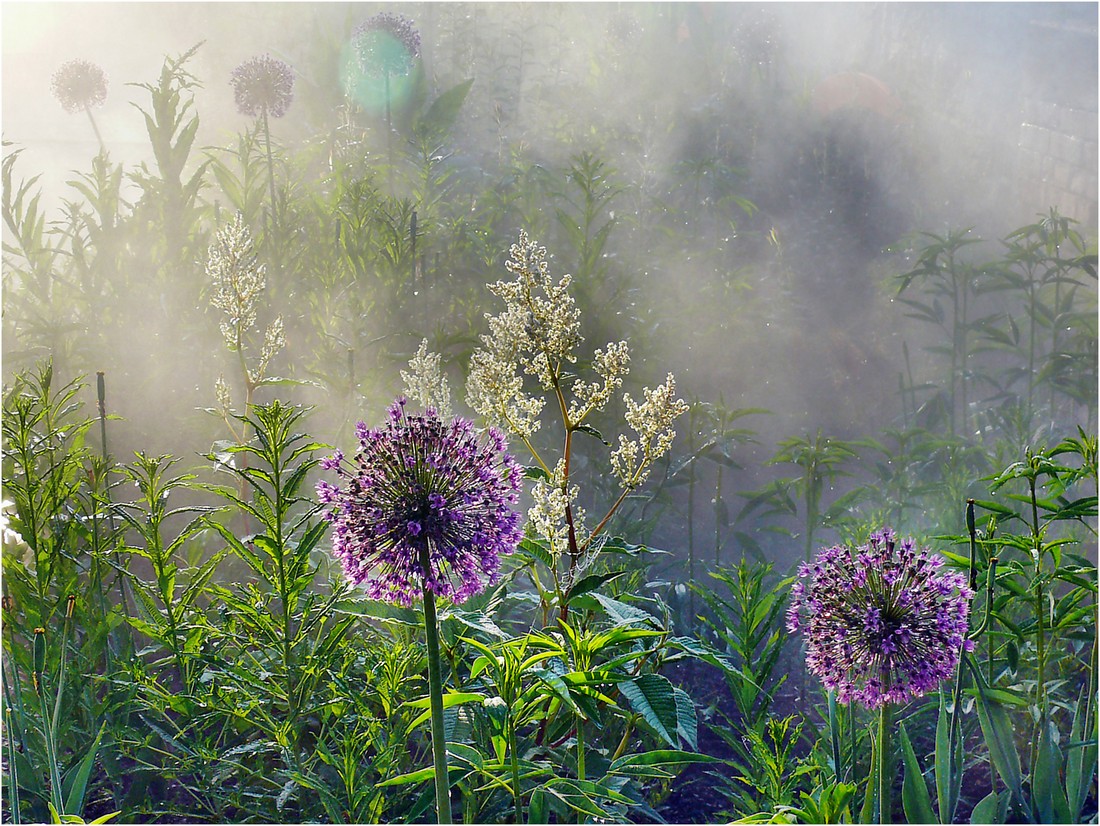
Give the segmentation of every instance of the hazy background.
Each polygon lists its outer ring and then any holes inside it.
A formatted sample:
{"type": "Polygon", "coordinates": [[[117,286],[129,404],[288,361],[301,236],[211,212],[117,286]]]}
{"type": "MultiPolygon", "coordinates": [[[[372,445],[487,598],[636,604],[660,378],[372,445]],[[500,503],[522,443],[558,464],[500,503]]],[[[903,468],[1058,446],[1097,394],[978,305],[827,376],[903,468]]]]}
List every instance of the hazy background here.
{"type": "MultiPolygon", "coordinates": [[[[44,205],[59,208],[74,170],[86,170],[98,147],[85,116],[66,114],[50,93],[50,76],[63,62],[80,57],[102,66],[110,80],[107,103],[93,112],[112,160],[129,170],[152,159],[140,112],[149,95],[131,84],[155,82],[163,61],[203,42],[187,69],[196,77],[195,110],[202,118],[195,149],[230,145],[255,121],[236,112],[229,80],[232,69],[251,56],[268,52],[295,67],[295,103],[272,130],[285,147],[330,129],[333,107],[341,103],[336,64],[353,27],[381,10],[400,11],[422,31],[424,76],[433,95],[471,77],[475,81],[448,144],[448,165],[470,190],[515,159],[559,172],[578,151],[598,152],[624,191],[609,208],[616,221],[608,259],[631,288],[586,319],[590,347],[602,344],[604,328],[639,339],[643,377],[676,371],[684,397],[771,409],[776,415],[752,420],[761,441],[750,460],[770,457],[776,437],[815,429],[850,439],[896,422],[903,340],[919,360],[922,331],[902,318],[890,281],[912,261],[885,249],[907,233],[969,227],[991,242],[1055,206],[1095,238],[1097,219],[1097,5],[1093,3],[493,3],[3,3],[3,138],[22,150],[21,176],[40,175],[44,205]],[[675,200],[678,232],[655,236],[638,220],[658,197],[675,200]],[[620,312],[637,319],[635,328],[615,328],[620,312]]],[[[194,424],[196,408],[212,404],[212,380],[227,357],[196,284],[185,308],[210,322],[189,341],[159,339],[151,321],[72,369],[106,370],[112,381],[112,409],[129,421],[125,446],[193,456],[213,431],[194,424]],[[170,350],[172,370],[153,369],[170,350]]],[[[396,360],[367,404],[378,412],[396,385],[396,360]]],[[[135,319],[157,298],[137,288],[132,296],[135,319]]],[[[300,367],[292,343],[277,369],[293,376],[300,367]]],[[[409,317],[410,339],[431,328],[431,319],[409,317]]],[[[503,277],[499,255],[483,281],[503,277]]],[[[21,365],[4,363],[5,380],[21,365]]],[[[294,304],[275,292],[272,304],[294,304]]]]}

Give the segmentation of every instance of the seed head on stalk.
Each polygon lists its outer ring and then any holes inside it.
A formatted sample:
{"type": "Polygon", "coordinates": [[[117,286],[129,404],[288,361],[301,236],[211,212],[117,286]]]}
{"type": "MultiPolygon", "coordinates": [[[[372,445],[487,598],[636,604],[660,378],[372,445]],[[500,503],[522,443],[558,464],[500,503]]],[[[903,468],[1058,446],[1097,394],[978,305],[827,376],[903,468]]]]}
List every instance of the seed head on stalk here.
{"type": "Polygon", "coordinates": [[[51,85],[52,92],[66,112],[73,113],[103,105],[106,101],[108,81],[106,74],[100,66],[83,59],[74,59],[62,65],[52,76],[51,85]]]}
{"type": "Polygon", "coordinates": [[[412,20],[400,14],[382,12],[373,16],[354,30],[353,39],[360,70],[366,74],[404,76],[412,70],[415,61],[420,55],[421,44],[420,35],[412,20]]]}
{"type": "Polygon", "coordinates": [[[232,71],[231,82],[238,111],[246,116],[255,116],[265,113],[275,118],[280,118],[286,113],[293,99],[294,73],[288,63],[266,55],[245,60],[232,71]]]}

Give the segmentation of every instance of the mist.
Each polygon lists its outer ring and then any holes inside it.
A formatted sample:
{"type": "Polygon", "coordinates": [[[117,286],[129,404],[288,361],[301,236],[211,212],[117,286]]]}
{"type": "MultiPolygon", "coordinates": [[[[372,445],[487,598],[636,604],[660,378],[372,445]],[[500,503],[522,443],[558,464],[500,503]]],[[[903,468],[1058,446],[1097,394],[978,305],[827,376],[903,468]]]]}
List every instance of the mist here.
{"type": "MultiPolygon", "coordinates": [[[[441,352],[458,387],[490,298],[481,285],[503,277],[502,255],[520,228],[548,247],[555,273],[579,273],[588,348],[624,336],[637,349],[639,387],[675,370],[685,399],[772,411],[750,418],[758,442],[742,446],[743,488],[760,484],[776,440],[795,432],[853,439],[898,423],[905,412],[898,377],[920,384],[932,375],[924,348],[937,342],[897,303],[897,276],[914,265],[911,233],[970,229],[994,256],[1002,236],[1054,208],[1094,238],[1097,220],[1097,14],[1095,4],[732,3],[728,4],[396,4],[419,28],[422,46],[415,82],[390,100],[393,133],[387,142],[384,110],[347,98],[347,43],[355,26],[389,5],[328,3],[5,3],[2,127],[6,154],[18,151],[12,185],[36,175],[42,211],[57,229],[101,145],[121,173],[119,217],[150,203],[158,165],[142,114],[165,64],[186,54],[184,96],[199,124],[179,180],[201,171],[200,188],[174,250],[137,232],[113,261],[78,285],[61,278],[48,300],[17,273],[5,247],[4,380],[47,354],[66,377],[105,372],[120,456],[136,449],[193,457],[224,436],[212,409],[216,379],[237,369],[222,343],[203,270],[209,245],[235,209],[211,158],[233,167],[241,136],[259,124],[236,108],[230,75],[241,62],[264,53],[293,67],[294,97],[290,111],[269,124],[277,159],[293,153],[301,162],[275,173],[287,200],[324,185],[336,155],[384,158],[396,139],[401,168],[373,184],[420,212],[420,263],[376,288],[343,283],[325,261],[269,265],[258,331],[281,314],[289,341],[268,372],[301,384],[260,388],[256,400],[287,395],[316,407],[312,421],[320,436],[333,441],[355,418],[373,418],[400,388],[397,373],[424,336],[441,352]],[[435,203],[423,203],[410,127],[440,93],[473,81],[448,131],[430,148],[435,203]],[[104,105],[71,115],[50,95],[52,73],[74,57],[100,65],[110,82],[104,105]],[[556,211],[579,217],[588,208],[593,228],[610,227],[598,260],[584,263],[570,244],[556,211]],[[582,156],[592,162],[588,207],[570,172],[582,156]],[[333,287],[321,304],[317,284],[331,274],[333,287]],[[69,301],[48,324],[35,314],[69,301]]],[[[302,224],[284,239],[286,256],[313,243],[347,242],[339,227],[302,224]]],[[[1087,426],[1090,406],[1077,403],[1062,412],[1087,426]]]]}
{"type": "Polygon", "coordinates": [[[2,477],[3,821],[22,822],[788,822],[1095,822],[1098,327],[1098,7],[1096,3],[640,3],[6,2],[2,3],[2,477]]]}

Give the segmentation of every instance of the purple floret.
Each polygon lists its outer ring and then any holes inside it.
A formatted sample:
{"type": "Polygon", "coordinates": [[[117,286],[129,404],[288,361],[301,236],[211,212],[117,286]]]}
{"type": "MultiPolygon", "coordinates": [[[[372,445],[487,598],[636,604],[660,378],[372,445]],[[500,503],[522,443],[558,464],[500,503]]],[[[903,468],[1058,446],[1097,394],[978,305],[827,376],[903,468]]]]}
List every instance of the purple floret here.
{"type": "Polygon", "coordinates": [[[498,579],[501,556],[512,553],[522,537],[522,526],[517,508],[523,471],[494,436],[480,437],[470,421],[460,418],[444,423],[433,409],[419,415],[406,414],[402,398],[390,406],[385,424],[373,431],[360,422],[356,429],[360,449],[350,461],[335,458],[324,465],[337,473],[342,484],[318,483],[319,500],[332,507],[327,516],[333,523],[333,552],[351,582],[363,585],[368,597],[408,607],[426,590],[459,604],[498,579]],[[421,553],[426,551],[430,566],[426,573],[421,566],[421,553]]]}
{"type": "Polygon", "coordinates": [[[868,545],[852,550],[839,545],[821,551],[812,565],[801,565],[787,616],[787,629],[806,633],[807,666],[842,703],[857,701],[872,709],[889,702],[904,703],[934,690],[940,682],[953,676],[962,647],[972,651],[972,643],[966,639],[969,602],[973,594],[963,573],[940,571],[943,560],[917,548],[909,537],[896,544],[893,532],[888,529],[872,535],[868,545]]]}

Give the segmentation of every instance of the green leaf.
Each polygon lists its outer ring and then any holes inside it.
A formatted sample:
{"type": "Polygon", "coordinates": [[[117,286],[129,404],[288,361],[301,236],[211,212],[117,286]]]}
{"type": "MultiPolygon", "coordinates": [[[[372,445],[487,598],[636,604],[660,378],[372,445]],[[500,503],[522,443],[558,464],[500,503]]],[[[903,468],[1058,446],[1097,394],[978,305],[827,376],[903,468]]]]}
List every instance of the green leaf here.
{"type": "Polygon", "coordinates": [[[900,735],[904,765],[904,774],[902,795],[905,814],[910,823],[937,823],[937,818],[932,808],[930,796],[918,761],[907,733],[904,723],[899,723],[898,731],[900,735]]]}
{"type": "Polygon", "coordinates": [[[610,447],[611,443],[607,441],[597,429],[588,424],[582,424],[574,428],[575,431],[585,433],[597,439],[606,446],[610,447]]]}
{"type": "Polygon", "coordinates": [[[654,616],[643,610],[631,605],[599,593],[592,593],[591,595],[607,613],[609,617],[616,625],[647,624],[658,626],[658,621],[654,616]]]}
{"type": "MultiPolygon", "coordinates": [[[[475,702],[482,703],[485,699],[485,695],[477,693],[452,692],[443,695],[442,701],[444,710],[460,705],[475,702]]],[[[430,704],[430,696],[406,702],[405,706],[413,708],[424,708],[425,711],[412,720],[409,725],[410,730],[415,728],[429,719],[431,715],[430,704]]]]}
{"type": "Polygon", "coordinates": [[[67,773],[63,781],[63,790],[65,794],[64,810],[66,814],[81,815],[83,811],[87,785],[93,769],[105,728],[106,723],[104,723],[83,759],[72,769],[67,773]]]}
{"type": "Polygon", "coordinates": [[[378,787],[402,785],[425,782],[434,778],[434,765],[426,768],[393,777],[375,784],[378,787]]]}
{"type": "Polygon", "coordinates": [[[999,800],[997,792],[991,792],[974,806],[971,816],[970,824],[994,824],[999,822],[999,818],[997,817],[999,800]]]}
{"type": "Polygon", "coordinates": [[[519,543],[518,550],[526,554],[549,569],[554,571],[555,565],[553,557],[549,549],[542,540],[531,537],[526,537],[519,543]]]}
{"type": "Polygon", "coordinates": [[[980,725],[994,765],[1008,786],[1014,797],[1021,806],[1027,806],[1023,795],[1020,757],[1016,748],[1011,720],[1002,705],[988,697],[989,690],[979,669],[968,658],[967,662],[978,686],[976,698],[980,725]]]}
{"type": "Polygon", "coordinates": [[[417,124],[417,131],[423,135],[439,137],[446,133],[453,125],[464,103],[468,93],[474,82],[474,78],[470,78],[452,87],[439,95],[432,103],[417,124]]]}
{"type": "Polygon", "coordinates": [[[696,763],[724,763],[728,762],[719,758],[704,754],[673,749],[674,750],[655,750],[623,756],[613,761],[607,769],[607,774],[627,774],[632,769],[640,767],[667,766],[675,766],[696,763]]]}
{"type": "Polygon", "coordinates": [[[1054,723],[1048,720],[1041,728],[1032,787],[1032,801],[1039,815],[1039,823],[1068,823],[1072,822],[1066,797],[1059,775],[1062,759],[1061,753],[1054,741],[1054,723]]]}
{"type": "Polygon", "coordinates": [[[1085,739],[1086,733],[1090,735],[1089,742],[1081,747],[1071,750],[1067,748],[1066,787],[1070,812],[1069,822],[1079,822],[1081,813],[1089,795],[1097,764],[1096,713],[1089,714],[1090,699],[1089,686],[1085,685],[1081,691],[1071,729],[1070,743],[1080,743],[1085,739]]]}
{"type": "Polygon", "coordinates": [[[610,581],[626,573],[625,569],[601,574],[592,574],[584,577],[573,585],[566,594],[566,603],[575,598],[593,591],[610,581]]]}
{"type": "MultiPolygon", "coordinates": [[[[934,758],[937,799],[941,823],[952,823],[960,792],[962,779],[963,753],[961,739],[957,736],[953,755],[951,751],[950,739],[951,717],[947,712],[947,699],[945,694],[941,692],[939,702],[939,711],[935,736],[935,754],[934,758]]],[[[959,709],[953,713],[962,713],[959,709]]]]}
{"type": "Polygon", "coordinates": [[[869,775],[867,779],[864,798],[859,817],[861,823],[867,824],[874,822],[875,804],[877,795],[878,779],[878,774],[877,770],[878,762],[875,750],[878,746],[873,743],[869,775]]]}
{"type": "Polygon", "coordinates": [[[549,822],[549,803],[546,791],[539,787],[532,792],[528,808],[528,823],[533,824],[545,824],[549,822]]]}
{"type": "Polygon", "coordinates": [[[694,704],[687,692],[678,687],[674,687],[677,717],[677,733],[691,749],[698,750],[698,727],[697,716],[694,704]]]}
{"type": "Polygon", "coordinates": [[[618,683],[617,688],[628,700],[634,711],[638,712],[657,734],[674,748],[678,746],[676,734],[678,722],[676,700],[671,682],[665,677],[655,674],[644,674],[634,679],[618,683]]]}
{"type": "Polygon", "coordinates": [[[524,468],[524,478],[537,481],[540,480],[545,481],[549,481],[550,477],[548,473],[542,468],[536,465],[537,466],[529,466],[524,468]]]}

